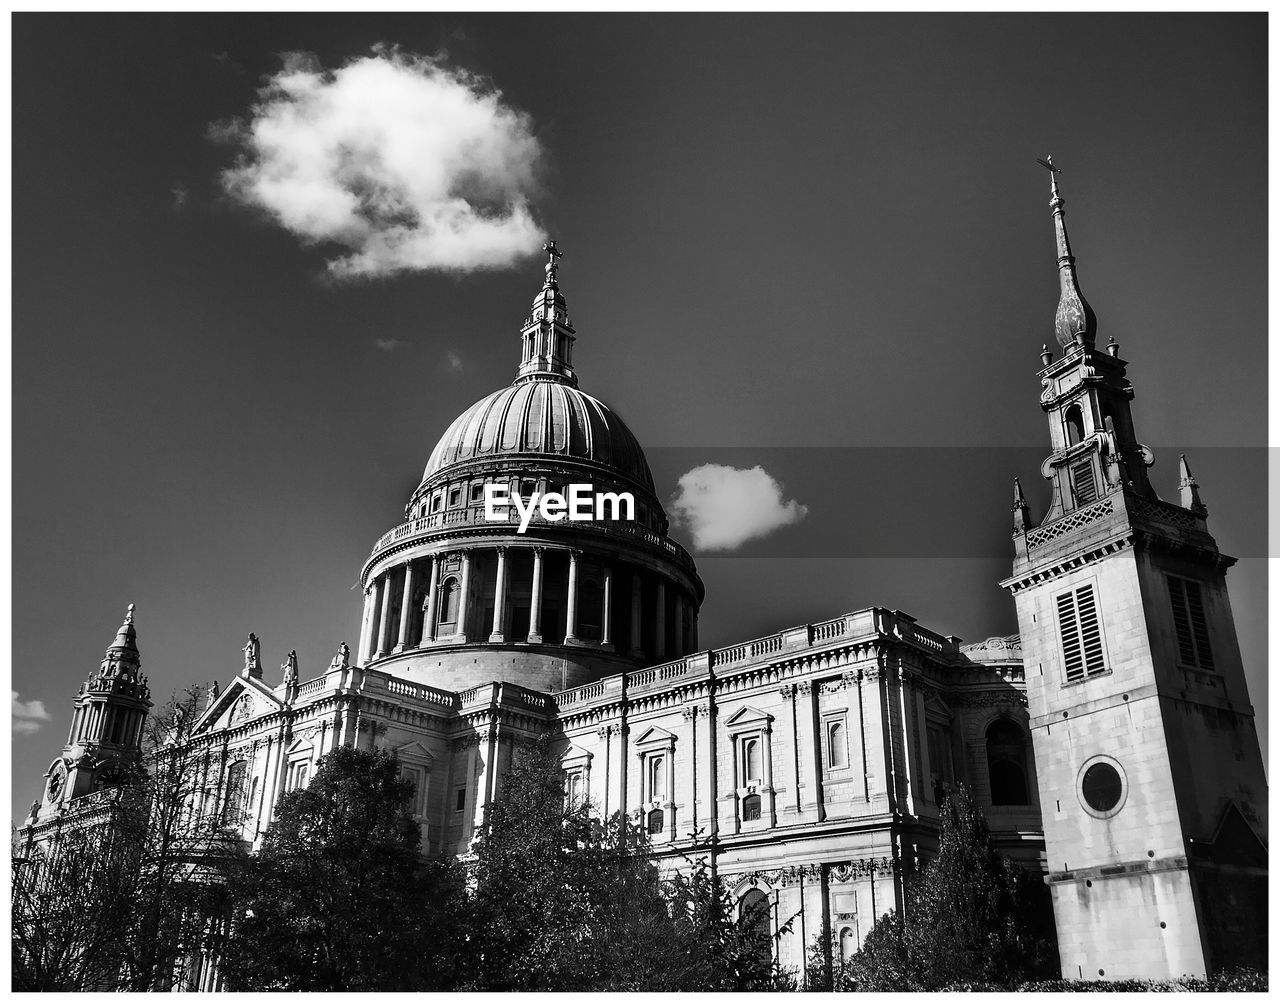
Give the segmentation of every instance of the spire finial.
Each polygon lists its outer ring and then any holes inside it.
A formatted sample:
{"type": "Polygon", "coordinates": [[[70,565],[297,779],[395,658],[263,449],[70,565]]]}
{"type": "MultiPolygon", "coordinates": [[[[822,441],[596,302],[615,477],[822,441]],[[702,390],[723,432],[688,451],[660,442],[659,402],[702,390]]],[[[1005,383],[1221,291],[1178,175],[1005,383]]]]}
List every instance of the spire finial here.
{"type": "Polygon", "coordinates": [[[1015,477],[1013,484],[1013,534],[1025,533],[1030,527],[1030,513],[1019,478],[1015,477]]]}
{"type": "Polygon", "coordinates": [[[1190,470],[1185,454],[1180,454],[1179,465],[1179,482],[1180,502],[1183,507],[1202,516],[1207,514],[1207,509],[1200,497],[1198,483],[1190,470]]]}
{"type": "Polygon", "coordinates": [[[128,625],[132,625],[134,621],[134,617],[135,605],[131,602],[128,606],[124,623],[128,625]]]}
{"type": "Polygon", "coordinates": [[[1064,201],[1057,186],[1057,176],[1062,171],[1053,164],[1051,155],[1036,161],[1050,172],[1051,184],[1051,208],[1054,219],[1061,293],[1055,319],[1055,333],[1058,344],[1067,352],[1079,345],[1093,348],[1096,334],[1096,317],[1080,290],[1065,224],[1064,201]]]}
{"type": "Polygon", "coordinates": [[[556,239],[551,239],[544,243],[542,249],[549,256],[545,267],[546,277],[544,287],[554,287],[557,280],[557,259],[562,257],[562,252],[558,250],[556,239]]]}

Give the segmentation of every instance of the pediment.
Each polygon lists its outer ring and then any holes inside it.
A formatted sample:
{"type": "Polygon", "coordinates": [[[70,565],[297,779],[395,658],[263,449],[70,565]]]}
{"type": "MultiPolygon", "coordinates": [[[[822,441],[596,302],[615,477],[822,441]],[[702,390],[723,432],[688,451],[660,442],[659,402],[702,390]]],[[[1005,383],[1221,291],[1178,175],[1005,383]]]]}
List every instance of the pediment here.
{"type": "Polygon", "coordinates": [[[293,757],[305,753],[310,753],[314,748],[309,736],[305,735],[294,740],[292,744],[286,748],[286,756],[293,757]]]}
{"type": "Polygon", "coordinates": [[[430,765],[436,758],[433,753],[419,742],[415,741],[395,748],[394,752],[403,762],[419,765],[430,765]]]}
{"type": "Polygon", "coordinates": [[[948,705],[935,694],[931,693],[925,698],[925,706],[926,714],[946,720],[950,720],[954,717],[954,713],[948,705]]]}
{"type": "Polygon", "coordinates": [[[651,726],[633,743],[638,747],[656,745],[672,745],[676,740],[676,735],[658,726],[651,726]]]}
{"type": "Polygon", "coordinates": [[[571,742],[560,756],[560,762],[562,766],[575,764],[593,759],[594,754],[572,743],[571,742]]]}
{"type": "Polygon", "coordinates": [[[193,728],[193,734],[207,733],[237,726],[262,714],[282,708],[282,701],[268,688],[255,678],[235,677],[218,697],[202,714],[193,728]]]}
{"type": "Polygon", "coordinates": [[[768,728],[773,719],[773,716],[752,706],[744,706],[726,720],[725,725],[732,731],[740,731],[752,727],[759,727],[768,728]]]}

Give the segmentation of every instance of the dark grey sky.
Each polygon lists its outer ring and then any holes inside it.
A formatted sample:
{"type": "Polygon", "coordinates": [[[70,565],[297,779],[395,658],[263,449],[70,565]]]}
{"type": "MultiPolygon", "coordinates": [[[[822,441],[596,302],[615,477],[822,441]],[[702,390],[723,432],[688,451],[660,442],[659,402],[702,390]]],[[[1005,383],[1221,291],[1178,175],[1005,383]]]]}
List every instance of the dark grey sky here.
{"type": "Polygon", "coordinates": [[[358,568],[377,536],[395,523],[435,441],[458,412],[514,376],[520,323],[541,278],[537,263],[460,278],[429,273],[350,285],[323,279],[324,254],[221,197],[217,179],[233,153],[206,138],[209,124],[246,113],[281,51],[308,50],[332,68],[384,41],[487,75],[531,120],[549,158],[535,217],[563,242],[561,279],[579,335],[576,358],[584,389],[616,406],[646,447],[664,497],[686,469],[705,462],[764,467],[810,510],[807,520],[730,556],[698,556],[707,589],[701,640],[711,646],[875,604],[904,608],[930,627],[972,640],[1017,629],[1012,603],[995,583],[1008,572],[1009,476],[1020,473],[1038,516],[1047,499],[1036,470],[1047,440],[1035,373],[1058,299],[1046,180],[1034,157],[1056,155],[1084,292],[1131,364],[1138,437],[1157,450],[1156,490],[1175,497],[1177,452],[1188,450],[1222,548],[1242,558],[1229,580],[1256,707],[1266,711],[1266,16],[113,16],[16,15],[13,34],[14,690],[48,708],[54,720],[14,740],[14,814],[24,813],[65,736],[71,698],[134,601],[143,660],[156,693],[237,672],[245,634],[257,631],[269,667],[296,647],[305,678],[359,632],[358,568]]]}

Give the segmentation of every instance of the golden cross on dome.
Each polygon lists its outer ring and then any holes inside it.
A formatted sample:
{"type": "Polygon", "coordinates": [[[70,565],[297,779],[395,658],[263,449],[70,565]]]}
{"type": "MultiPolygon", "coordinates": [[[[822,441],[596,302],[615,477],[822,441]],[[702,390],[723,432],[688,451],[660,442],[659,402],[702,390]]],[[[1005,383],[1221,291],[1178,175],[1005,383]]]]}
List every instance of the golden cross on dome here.
{"type": "Polygon", "coordinates": [[[542,250],[548,255],[548,265],[554,265],[557,258],[562,257],[562,253],[558,250],[556,241],[552,239],[543,244],[542,250]]]}

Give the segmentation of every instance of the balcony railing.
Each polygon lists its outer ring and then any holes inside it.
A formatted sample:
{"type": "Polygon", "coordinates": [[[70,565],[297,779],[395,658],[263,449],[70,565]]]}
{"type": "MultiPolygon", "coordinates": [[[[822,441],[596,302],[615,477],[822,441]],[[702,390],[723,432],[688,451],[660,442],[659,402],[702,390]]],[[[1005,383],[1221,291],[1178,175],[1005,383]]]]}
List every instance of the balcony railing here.
{"type": "MultiPolygon", "coordinates": [[[[393,544],[432,532],[470,526],[496,527],[501,526],[517,527],[520,521],[513,508],[509,509],[507,519],[503,521],[486,520],[484,505],[470,505],[465,507],[425,515],[403,523],[383,534],[376,543],[372,551],[374,555],[393,544]]],[[[665,552],[680,565],[691,572],[695,569],[693,559],[683,547],[666,537],[637,523],[628,521],[591,521],[571,522],[567,520],[553,521],[544,520],[540,513],[535,513],[530,524],[542,531],[573,530],[632,537],[665,552]]]]}

